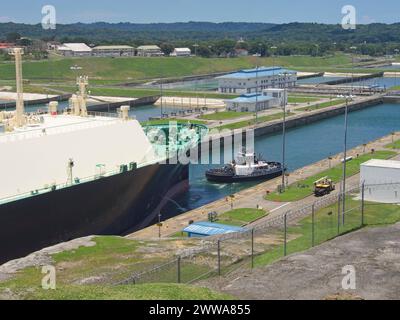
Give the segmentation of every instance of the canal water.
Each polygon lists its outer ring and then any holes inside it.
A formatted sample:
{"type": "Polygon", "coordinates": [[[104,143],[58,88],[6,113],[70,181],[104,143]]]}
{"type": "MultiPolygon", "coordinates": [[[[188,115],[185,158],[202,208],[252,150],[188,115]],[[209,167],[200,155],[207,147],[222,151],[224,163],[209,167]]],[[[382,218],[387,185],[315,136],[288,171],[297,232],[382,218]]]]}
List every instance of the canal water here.
{"type": "MultiPolygon", "coordinates": [[[[344,115],[340,115],[335,117],[319,121],[309,125],[290,129],[287,133],[287,145],[286,158],[288,169],[292,171],[341,152],[343,148],[344,115]]],[[[400,104],[386,103],[349,113],[348,147],[352,148],[377,139],[400,129],[400,104]]],[[[207,182],[204,175],[207,169],[216,166],[208,165],[190,165],[190,188],[189,192],[164,208],[161,213],[164,218],[170,217],[188,210],[194,209],[231,194],[255,185],[255,183],[231,184],[215,184],[207,182]]],[[[281,134],[275,134],[255,138],[255,151],[262,154],[266,160],[281,161],[282,138],[281,134]]]]}

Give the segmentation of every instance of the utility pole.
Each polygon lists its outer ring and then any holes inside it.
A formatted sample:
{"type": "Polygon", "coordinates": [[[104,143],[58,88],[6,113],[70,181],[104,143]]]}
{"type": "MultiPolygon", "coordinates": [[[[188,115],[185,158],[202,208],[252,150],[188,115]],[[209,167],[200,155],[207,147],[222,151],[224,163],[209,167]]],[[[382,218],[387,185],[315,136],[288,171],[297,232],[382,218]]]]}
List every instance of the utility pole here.
{"type": "Polygon", "coordinates": [[[22,59],[23,49],[21,48],[14,48],[12,52],[9,53],[15,57],[16,79],[17,98],[16,100],[15,123],[16,127],[22,127],[24,124],[24,109],[23,90],[23,86],[22,63],[22,59]]]}

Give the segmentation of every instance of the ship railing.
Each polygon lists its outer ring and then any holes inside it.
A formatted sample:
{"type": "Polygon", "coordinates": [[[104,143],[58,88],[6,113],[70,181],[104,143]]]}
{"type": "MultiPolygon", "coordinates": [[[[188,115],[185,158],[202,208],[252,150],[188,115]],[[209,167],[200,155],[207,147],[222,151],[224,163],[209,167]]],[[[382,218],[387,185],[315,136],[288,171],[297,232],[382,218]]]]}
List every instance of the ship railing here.
{"type": "MultiPolygon", "coordinates": [[[[76,177],[75,178],[74,182],[70,183],[49,184],[49,185],[44,187],[25,192],[20,193],[5,197],[0,198],[0,205],[35,196],[50,192],[67,188],[75,186],[81,184],[97,180],[103,178],[113,176],[122,173],[121,168],[120,169],[107,171],[108,172],[99,173],[82,178],[76,177]]],[[[158,157],[150,161],[142,162],[139,164],[137,164],[137,168],[140,168],[160,163],[165,159],[158,157]]],[[[120,165],[123,166],[123,164],[120,165]]]]}

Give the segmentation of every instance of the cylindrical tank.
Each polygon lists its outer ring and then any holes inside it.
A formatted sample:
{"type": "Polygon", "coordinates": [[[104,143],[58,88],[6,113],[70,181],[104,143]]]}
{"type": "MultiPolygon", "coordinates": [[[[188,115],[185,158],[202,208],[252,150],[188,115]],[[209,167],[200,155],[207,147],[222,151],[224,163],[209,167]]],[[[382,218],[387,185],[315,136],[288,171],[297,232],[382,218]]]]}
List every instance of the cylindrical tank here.
{"type": "Polygon", "coordinates": [[[124,105],[120,107],[120,108],[122,115],[122,119],[124,120],[128,120],[129,118],[129,114],[130,106],[128,105],[124,105]]]}
{"type": "Polygon", "coordinates": [[[51,101],[51,103],[50,101],[48,105],[49,111],[48,109],[49,113],[49,114],[53,115],[57,115],[58,111],[58,102],[56,101],[51,101]]]}

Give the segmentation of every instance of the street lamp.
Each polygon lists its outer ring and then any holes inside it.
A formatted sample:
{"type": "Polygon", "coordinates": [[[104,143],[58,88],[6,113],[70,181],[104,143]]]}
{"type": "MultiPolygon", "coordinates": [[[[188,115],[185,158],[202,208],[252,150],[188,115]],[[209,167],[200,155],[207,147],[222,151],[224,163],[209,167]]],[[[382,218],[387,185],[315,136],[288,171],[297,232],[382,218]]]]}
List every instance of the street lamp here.
{"type": "Polygon", "coordinates": [[[343,155],[344,153],[343,164],[343,172],[342,191],[341,189],[342,197],[342,212],[343,226],[345,221],[346,203],[346,199],[345,195],[346,191],[346,180],[347,158],[347,141],[348,119],[348,107],[349,101],[353,99],[353,97],[350,93],[350,95],[339,95],[338,98],[346,99],[345,114],[344,136],[344,150],[343,155]]]}
{"type": "Polygon", "coordinates": [[[273,70],[272,87],[275,88],[275,55],[277,48],[276,46],[272,46],[271,49],[273,53],[272,56],[273,70]]]}
{"type": "Polygon", "coordinates": [[[353,46],[349,48],[352,50],[352,71],[351,88],[351,94],[353,93],[354,77],[354,60],[355,50],[357,50],[357,47],[353,46]]]}
{"type": "Polygon", "coordinates": [[[285,178],[286,168],[285,161],[286,141],[286,100],[287,102],[286,98],[287,90],[285,87],[284,96],[283,115],[282,134],[282,192],[286,191],[285,190],[285,178]]]}

